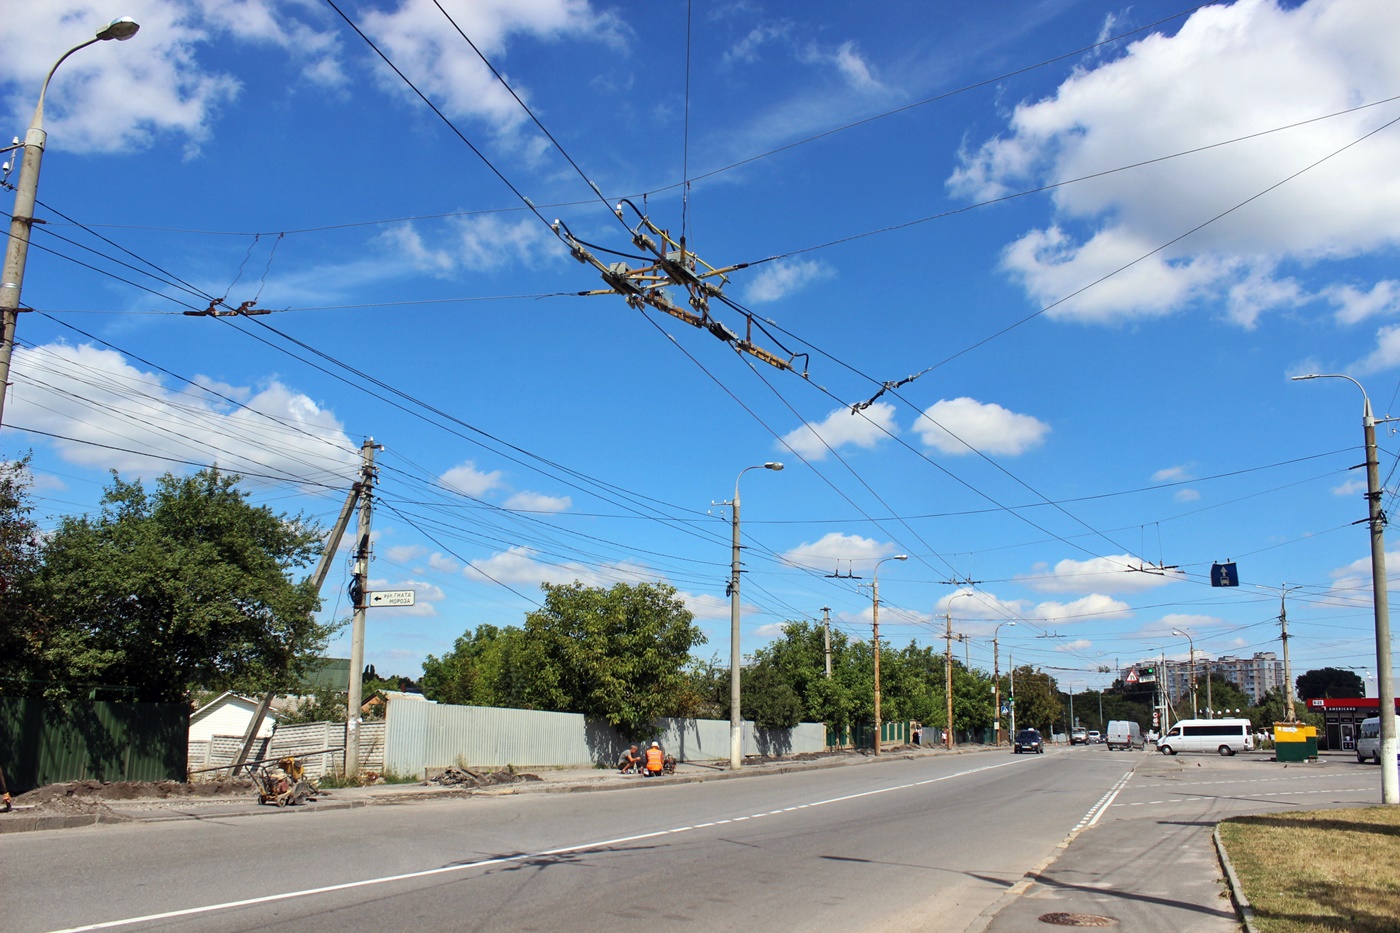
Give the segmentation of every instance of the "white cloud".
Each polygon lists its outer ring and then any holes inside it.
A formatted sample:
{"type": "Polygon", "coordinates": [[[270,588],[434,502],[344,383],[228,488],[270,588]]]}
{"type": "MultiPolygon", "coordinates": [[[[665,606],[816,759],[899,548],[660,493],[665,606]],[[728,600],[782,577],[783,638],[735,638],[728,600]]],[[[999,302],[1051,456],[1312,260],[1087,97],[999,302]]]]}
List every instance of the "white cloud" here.
{"type": "Polygon", "coordinates": [[[1099,591],[1134,593],[1154,589],[1185,577],[1180,571],[1170,571],[1163,575],[1133,570],[1148,565],[1142,559],[1130,554],[1122,554],[1081,560],[1065,559],[1057,562],[1052,569],[1045,563],[1035,564],[1030,574],[1017,578],[1030,589],[1041,592],[1072,592],[1099,591]]]}
{"type": "Polygon", "coordinates": [[[1065,603],[1050,601],[1039,603],[1030,610],[1028,617],[1052,623],[1095,622],[1107,619],[1128,617],[1131,613],[1131,607],[1123,602],[1102,594],[1091,594],[1071,602],[1065,603]]]}
{"type": "Polygon", "coordinates": [[[783,561],[795,567],[844,572],[853,572],[853,564],[870,562],[894,554],[893,545],[879,543],[869,538],[832,532],[825,535],[813,543],[803,543],[781,555],[783,561]]]}
{"type": "Polygon", "coordinates": [[[1200,491],[1193,489],[1181,489],[1176,492],[1174,497],[1175,501],[1183,503],[1195,502],[1200,500],[1201,496],[1200,491]]]}
{"type": "Polygon", "coordinates": [[[1152,474],[1151,480],[1156,483],[1173,483],[1193,479],[1191,465],[1178,465],[1159,470],[1152,474]]]}
{"type": "Polygon", "coordinates": [[[427,548],[421,545],[401,545],[386,547],[380,553],[385,559],[394,563],[412,563],[427,554],[427,548]]]}
{"type": "Polygon", "coordinates": [[[783,436],[776,446],[780,449],[790,450],[808,460],[823,460],[830,449],[836,449],[848,445],[871,449],[883,438],[898,431],[894,423],[895,408],[891,405],[878,402],[860,412],[852,413],[850,408],[839,408],[830,413],[822,422],[805,424],[783,436]]]}
{"type": "MultiPolygon", "coordinates": [[[[1263,312],[1307,300],[1295,283],[1275,276],[1283,261],[1318,263],[1392,247],[1400,237],[1400,189],[1392,169],[1400,157],[1400,137],[1383,133],[1340,153],[1393,114],[1363,110],[1058,188],[1050,196],[1054,217],[1006,248],[1004,267],[1042,308],[1093,284],[1086,292],[1050,310],[1051,317],[1105,323],[1172,313],[1200,298],[1225,298],[1233,321],[1252,327],[1263,312]],[[1242,203],[1287,178],[1285,188],[1242,203]],[[1241,208],[1200,227],[1238,204],[1241,208]]],[[[1400,62],[1394,55],[1400,24],[1390,0],[1320,0],[1286,5],[1275,0],[1241,0],[1200,8],[1170,38],[1156,33],[1132,44],[1113,60],[1078,68],[1051,96],[1015,107],[1007,132],[963,153],[962,166],[948,181],[952,190],[969,198],[986,198],[1047,183],[1057,183],[1310,120],[1391,96],[1400,81],[1400,62]]]]}
{"type": "Polygon", "coordinates": [[[1359,477],[1354,477],[1337,486],[1332,489],[1332,493],[1337,496],[1341,496],[1364,495],[1367,491],[1368,487],[1366,479],[1359,477]]]}
{"type": "Polygon", "coordinates": [[[770,639],[777,638],[782,636],[784,623],[771,623],[756,627],[753,631],[752,635],[759,638],[770,639]]]}
{"type": "Polygon", "coordinates": [[[972,453],[974,449],[990,455],[1019,455],[1039,445],[1050,431],[1050,427],[1031,416],[1014,413],[994,403],[983,403],[964,397],[950,400],[941,400],[928,408],[913,426],[925,446],[951,456],[972,453]]]}
{"type": "Polygon", "coordinates": [[[466,495],[479,498],[502,484],[502,474],[499,470],[487,472],[478,470],[473,461],[467,461],[446,471],[439,479],[442,484],[466,495]]]}
{"type": "Polygon", "coordinates": [[[1063,644],[1058,645],[1056,650],[1063,652],[1077,652],[1086,650],[1092,646],[1093,642],[1087,639],[1080,638],[1063,644]]]}
{"type": "MultiPolygon", "coordinates": [[[[501,134],[510,135],[529,120],[522,107],[479,58],[469,50],[430,0],[401,0],[391,9],[362,13],[361,26],[419,89],[452,118],[478,117],[501,134]]],[[[521,99],[529,103],[529,89],[511,77],[508,68],[510,42],[516,35],[542,39],[583,38],[616,48],[620,42],[620,26],[611,13],[597,11],[585,0],[444,0],[442,5],[453,20],[495,66],[521,99]]],[[[385,91],[406,97],[411,94],[396,75],[384,68],[379,71],[385,91]]]]}
{"type": "Polygon", "coordinates": [[[812,260],[790,260],[773,262],[764,266],[748,284],[743,293],[744,300],[749,303],[774,302],[804,289],[811,284],[835,277],[835,271],[820,261],[812,260]]]}
{"type": "Polygon", "coordinates": [[[1390,325],[1377,330],[1376,347],[1367,357],[1348,368],[1360,374],[1377,372],[1400,365],[1400,325],[1390,325]]]}
{"type": "Polygon", "coordinates": [[[440,553],[434,553],[429,556],[427,563],[429,567],[434,570],[445,573],[454,574],[458,572],[461,568],[460,563],[455,559],[440,553]]]}
{"type": "Polygon", "coordinates": [[[657,581],[657,574],[638,564],[626,562],[603,565],[587,565],[577,562],[545,563],[536,559],[536,551],[528,547],[516,546],[483,560],[472,561],[461,571],[465,577],[473,581],[535,586],[545,582],[558,585],[577,581],[587,586],[608,588],[619,582],[631,584],[657,581]]]}
{"type": "Polygon", "coordinates": [[[513,494],[504,503],[504,508],[524,511],[557,513],[566,511],[573,505],[569,496],[554,497],[535,492],[524,491],[513,494]]]}
{"type": "Polygon", "coordinates": [[[411,223],[393,226],[380,235],[380,241],[412,269],[439,277],[445,277],[461,271],[479,272],[496,270],[512,266],[532,268],[559,257],[558,240],[534,217],[523,217],[510,221],[491,215],[450,218],[430,245],[418,227],[411,223]]]}
{"type": "Polygon", "coordinates": [[[187,469],[180,461],[215,463],[228,472],[285,475],[319,483],[346,484],[357,474],[358,446],[349,440],[335,416],[306,396],[276,380],[235,393],[246,400],[246,407],[240,407],[192,386],[168,387],[161,375],[136,369],[117,352],[86,345],[51,344],[33,348],[21,347],[14,352],[11,398],[6,411],[6,423],[60,435],[50,442],[66,462],[145,475],[187,469]]]}
{"type": "Polygon", "coordinates": [[[1325,292],[1325,297],[1336,308],[1335,317],[1339,324],[1354,324],[1375,316],[1392,316],[1400,312],[1400,282],[1393,280],[1385,280],[1375,284],[1371,289],[1363,291],[1351,285],[1334,286],[1325,292]]]}

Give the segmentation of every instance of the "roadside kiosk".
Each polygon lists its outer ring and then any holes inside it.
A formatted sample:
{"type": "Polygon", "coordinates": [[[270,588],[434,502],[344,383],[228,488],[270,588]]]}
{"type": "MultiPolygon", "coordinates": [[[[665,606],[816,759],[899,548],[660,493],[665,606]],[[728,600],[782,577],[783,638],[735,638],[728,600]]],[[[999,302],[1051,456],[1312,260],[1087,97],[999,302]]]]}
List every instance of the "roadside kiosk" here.
{"type": "Polygon", "coordinates": [[[1294,722],[1274,723],[1274,736],[1277,762],[1301,762],[1318,760],[1318,750],[1317,730],[1315,726],[1294,722]]]}

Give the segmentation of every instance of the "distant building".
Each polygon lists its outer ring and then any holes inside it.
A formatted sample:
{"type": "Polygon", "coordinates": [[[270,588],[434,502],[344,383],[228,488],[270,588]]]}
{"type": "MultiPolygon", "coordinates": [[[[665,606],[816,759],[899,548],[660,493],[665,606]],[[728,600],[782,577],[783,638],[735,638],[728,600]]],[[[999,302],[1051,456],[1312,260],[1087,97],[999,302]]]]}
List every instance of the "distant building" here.
{"type": "MultiPolygon", "coordinates": [[[[1256,704],[1270,691],[1282,691],[1284,684],[1283,666],[1273,652],[1256,652],[1251,658],[1240,658],[1229,656],[1211,659],[1199,653],[1196,658],[1197,705],[1200,710],[1205,708],[1205,679],[1209,671],[1237,685],[1256,704]]],[[[1140,671],[1147,667],[1154,667],[1166,687],[1169,699],[1174,704],[1183,699],[1189,699],[1191,682],[1191,665],[1189,660],[1152,660],[1143,661],[1123,671],[1121,675],[1126,683],[1130,671],[1140,671]]]]}

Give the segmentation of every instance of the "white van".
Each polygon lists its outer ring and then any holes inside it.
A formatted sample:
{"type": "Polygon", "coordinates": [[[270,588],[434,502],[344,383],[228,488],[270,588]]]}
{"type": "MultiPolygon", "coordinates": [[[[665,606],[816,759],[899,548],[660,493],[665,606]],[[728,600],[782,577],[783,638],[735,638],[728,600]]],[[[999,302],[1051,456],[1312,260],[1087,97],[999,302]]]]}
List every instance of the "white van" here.
{"type": "MultiPolygon", "coordinates": [[[[1361,724],[1360,731],[1356,746],[1357,763],[1363,763],[1368,760],[1373,760],[1378,766],[1380,762],[1380,717],[1365,718],[1361,724]]],[[[1397,733],[1400,733],[1400,714],[1396,716],[1397,733]]],[[[1400,760],[1400,753],[1397,753],[1397,760],[1400,760]]]]}
{"type": "Polygon", "coordinates": [[[1114,721],[1108,722],[1107,735],[1105,742],[1109,750],[1114,750],[1120,748],[1128,750],[1144,748],[1144,741],[1140,726],[1136,721],[1114,721]]]}
{"type": "Polygon", "coordinates": [[[1233,755],[1240,751],[1254,750],[1251,720],[1239,718],[1235,719],[1191,719],[1179,721],[1158,739],[1157,745],[1162,754],[1172,755],[1184,751],[1216,751],[1223,756],[1233,755]]]}

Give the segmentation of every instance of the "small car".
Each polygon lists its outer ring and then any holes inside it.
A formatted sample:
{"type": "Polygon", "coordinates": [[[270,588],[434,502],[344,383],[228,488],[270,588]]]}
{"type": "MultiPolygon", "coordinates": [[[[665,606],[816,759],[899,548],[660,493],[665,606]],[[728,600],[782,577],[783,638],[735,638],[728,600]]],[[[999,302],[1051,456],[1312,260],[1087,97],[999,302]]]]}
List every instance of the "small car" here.
{"type": "Polygon", "coordinates": [[[1014,753],[1019,754],[1023,752],[1043,754],[1043,740],[1037,729],[1029,728],[1017,732],[1014,745],[1014,753]]]}
{"type": "Polygon", "coordinates": [[[1100,732],[1096,730],[1090,730],[1088,733],[1088,744],[1100,744],[1102,741],[1102,737],[1100,732]]]}
{"type": "Polygon", "coordinates": [[[1088,743],[1088,734],[1087,730],[1078,727],[1072,730],[1070,739],[1071,745],[1088,743]]]}

